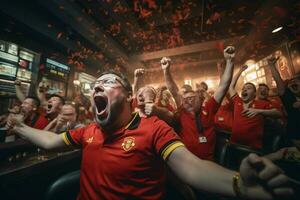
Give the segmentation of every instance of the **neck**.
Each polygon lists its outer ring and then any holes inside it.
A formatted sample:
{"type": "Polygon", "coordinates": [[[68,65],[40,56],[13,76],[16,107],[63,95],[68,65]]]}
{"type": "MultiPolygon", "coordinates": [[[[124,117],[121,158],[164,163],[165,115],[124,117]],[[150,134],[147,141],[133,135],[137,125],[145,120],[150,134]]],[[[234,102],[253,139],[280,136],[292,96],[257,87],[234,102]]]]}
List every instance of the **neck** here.
{"type": "Polygon", "coordinates": [[[108,133],[113,133],[113,132],[118,130],[127,125],[130,121],[132,117],[131,114],[132,114],[130,105],[124,105],[124,107],[122,111],[120,111],[120,115],[118,117],[112,125],[108,127],[103,127],[104,131],[108,133]]]}
{"type": "Polygon", "coordinates": [[[28,120],[32,121],[37,114],[36,112],[33,112],[31,113],[26,116],[25,117],[26,120],[28,120]]]}

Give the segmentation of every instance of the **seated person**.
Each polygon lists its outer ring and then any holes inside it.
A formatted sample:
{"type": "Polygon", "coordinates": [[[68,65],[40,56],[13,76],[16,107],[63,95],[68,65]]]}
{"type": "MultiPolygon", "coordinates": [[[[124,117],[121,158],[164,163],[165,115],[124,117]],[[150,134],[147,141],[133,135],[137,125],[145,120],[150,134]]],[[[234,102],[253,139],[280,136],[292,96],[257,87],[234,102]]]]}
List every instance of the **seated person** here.
{"type": "Polygon", "coordinates": [[[237,81],[243,71],[247,69],[247,66],[243,66],[238,72],[233,79],[231,84],[229,88],[229,94],[232,100],[234,106],[233,113],[234,113],[233,118],[234,124],[233,122],[232,133],[230,140],[230,142],[248,146],[249,147],[256,150],[261,150],[263,147],[263,140],[265,117],[269,117],[278,118],[282,116],[279,111],[272,107],[272,103],[260,100],[256,100],[256,86],[252,83],[245,83],[242,89],[241,97],[236,94],[235,87],[237,81]]]}
{"type": "Polygon", "coordinates": [[[268,60],[269,66],[271,70],[272,75],[275,81],[277,86],[278,94],[280,97],[287,113],[287,123],[286,138],[288,141],[288,145],[292,144],[292,140],[296,140],[300,139],[300,84],[300,71],[296,74],[289,80],[288,81],[287,85],[284,83],[276,67],[276,62],[278,61],[279,57],[275,58],[276,57],[270,57],[268,60]]]}
{"type": "Polygon", "coordinates": [[[52,120],[44,130],[47,130],[52,132],[59,133],[64,132],[69,130],[74,129],[81,127],[85,126],[84,125],[79,123],[78,120],[78,110],[74,104],[68,103],[69,104],[64,104],[60,113],[54,120],[52,120]]]}

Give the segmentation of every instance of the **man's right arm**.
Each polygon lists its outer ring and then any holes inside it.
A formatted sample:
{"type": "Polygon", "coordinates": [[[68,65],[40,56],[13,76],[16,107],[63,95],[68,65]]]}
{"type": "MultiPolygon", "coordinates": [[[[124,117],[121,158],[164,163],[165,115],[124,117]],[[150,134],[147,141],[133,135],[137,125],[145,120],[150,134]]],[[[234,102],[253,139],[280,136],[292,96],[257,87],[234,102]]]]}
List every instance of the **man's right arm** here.
{"type": "Polygon", "coordinates": [[[177,106],[177,109],[181,104],[181,97],[179,93],[179,90],[172,76],[170,71],[171,59],[166,57],[163,57],[161,60],[161,65],[163,72],[166,84],[166,85],[168,89],[171,93],[174,99],[177,106]]]}
{"type": "Polygon", "coordinates": [[[276,58],[272,56],[273,57],[268,58],[268,63],[273,77],[276,83],[277,88],[278,92],[278,95],[281,96],[284,94],[285,89],[285,85],[277,69],[276,68],[276,62],[278,61],[279,57],[276,58]]]}
{"type": "Polygon", "coordinates": [[[15,80],[14,84],[15,84],[16,95],[18,99],[22,102],[25,100],[25,96],[23,92],[22,93],[21,85],[21,81],[19,80],[15,80]]]}
{"type": "Polygon", "coordinates": [[[139,69],[135,69],[134,74],[133,92],[134,95],[136,95],[138,90],[141,88],[141,78],[145,72],[145,69],[141,68],[137,68],[139,69]]]}
{"type": "Polygon", "coordinates": [[[58,134],[48,131],[41,130],[32,128],[24,124],[21,124],[21,125],[14,128],[13,130],[17,132],[21,137],[35,144],[40,147],[48,150],[60,148],[67,147],[61,135],[62,134],[58,134]]]}
{"type": "Polygon", "coordinates": [[[59,135],[49,131],[39,130],[40,129],[35,129],[26,125],[23,123],[21,118],[19,117],[13,117],[8,120],[7,125],[12,131],[17,133],[18,135],[42,148],[47,149],[49,150],[58,148],[67,147],[67,146],[63,139],[62,135],[59,135]]]}

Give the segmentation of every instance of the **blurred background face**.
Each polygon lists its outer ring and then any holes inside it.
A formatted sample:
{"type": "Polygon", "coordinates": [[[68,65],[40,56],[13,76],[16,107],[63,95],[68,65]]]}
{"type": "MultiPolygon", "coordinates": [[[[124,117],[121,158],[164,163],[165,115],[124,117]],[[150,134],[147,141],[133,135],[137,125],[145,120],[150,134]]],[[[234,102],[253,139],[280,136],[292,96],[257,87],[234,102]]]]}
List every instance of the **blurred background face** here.
{"type": "Polygon", "coordinates": [[[164,102],[169,102],[169,101],[171,97],[171,95],[169,91],[168,90],[164,90],[162,93],[162,100],[166,101],[164,102]]]}
{"type": "Polygon", "coordinates": [[[258,99],[264,100],[268,99],[269,95],[269,88],[263,85],[260,85],[258,88],[257,93],[258,99]]]}
{"type": "Polygon", "coordinates": [[[183,101],[182,104],[184,108],[187,112],[194,112],[199,105],[197,104],[200,104],[199,99],[198,97],[197,99],[197,96],[195,92],[187,92],[185,93],[184,93],[182,97],[183,97],[183,101]]]}
{"type": "Polygon", "coordinates": [[[59,97],[51,97],[48,101],[47,113],[48,114],[52,114],[57,113],[57,114],[59,113],[62,106],[62,103],[59,97]]]}
{"type": "Polygon", "coordinates": [[[289,81],[288,83],[288,87],[294,95],[300,97],[300,77],[296,78],[295,78],[289,81]]]}
{"type": "Polygon", "coordinates": [[[76,111],[74,107],[70,105],[64,105],[62,108],[62,109],[60,113],[61,117],[66,121],[71,123],[75,123],[76,122],[76,118],[77,116],[76,111]]]}
{"type": "Polygon", "coordinates": [[[37,108],[36,107],[34,103],[34,100],[30,98],[26,98],[21,105],[21,112],[24,116],[28,116],[32,113],[36,111],[37,108]]]}
{"type": "Polygon", "coordinates": [[[146,87],[141,88],[137,93],[137,102],[139,107],[143,107],[145,103],[154,103],[155,101],[156,94],[153,88],[149,87],[146,86],[146,87]]]}
{"type": "Polygon", "coordinates": [[[256,95],[256,91],[255,87],[251,84],[245,84],[242,89],[241,97],[243,101],[247,103],[248,102],[254,99],[255,99],[256,95]]]}

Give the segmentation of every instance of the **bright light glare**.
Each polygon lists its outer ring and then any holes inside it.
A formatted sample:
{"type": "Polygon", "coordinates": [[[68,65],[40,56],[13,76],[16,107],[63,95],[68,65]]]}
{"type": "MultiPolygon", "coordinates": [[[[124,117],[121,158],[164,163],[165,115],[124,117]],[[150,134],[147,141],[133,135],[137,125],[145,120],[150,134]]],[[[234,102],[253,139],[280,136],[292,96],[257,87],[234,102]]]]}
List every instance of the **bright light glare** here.
{"type": "Polygon", "coordinates": [[[271,32],[274,33],[275,33],[281,30],[282,30],[283,27],[279,27],[275,29],[271,32]]]}

